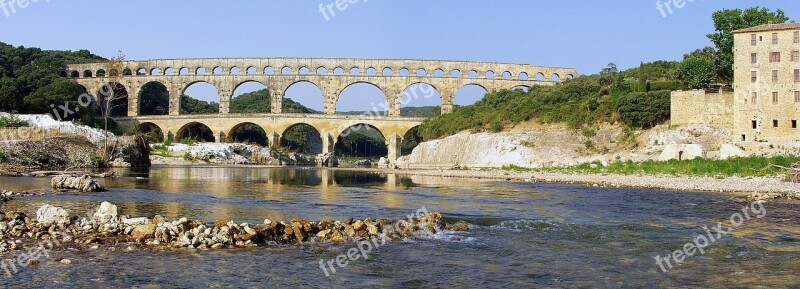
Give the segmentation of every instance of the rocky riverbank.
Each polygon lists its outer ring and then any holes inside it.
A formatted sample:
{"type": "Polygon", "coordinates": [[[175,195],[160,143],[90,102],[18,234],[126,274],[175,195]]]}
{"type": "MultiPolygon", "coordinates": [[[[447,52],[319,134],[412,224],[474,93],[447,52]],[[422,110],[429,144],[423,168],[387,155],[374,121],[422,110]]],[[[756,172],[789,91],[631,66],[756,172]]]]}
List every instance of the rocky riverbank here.
{"type": "Polygon", "coordinates": [[[70,122],[61,122],[54,120],[48,115],[20,115],[19,118],[28,122],[29,127],[18,128],[19,134],[13,133],[14,128],[9,128],[10,132],[6,133],[0,143],[0,174],[11,176],[39,170],[63,170],[67,168],[90,168],[111,166],[124,167],[150,167],[149,149],[143,139],[133,136],[118,136],[86,126],[76,125],[70,122]],[[41,135],[29,135],[37,131],[48,131],[41,135]],[[110,156],[106,156],[106,151],[110,152],[110,156]]]}
{"type": "Polygon", "coordinates": [[[137,244],[144,246],[163,249],[189,248],[194,249],[210,249],[256,247],[266,245],[337,242],[352,242],[366,240],[396,241],[401,239],[440,233],[447,229],[464,231],[469,229],[466,223],[447,224],[440,213],[418,212],[404,220],[374,220],[367,218],[363,220],[350,219],[337,221],[310,221],[300,218],[294,218],[289,221],[278,221],[266,220],[261,224],[237,223],[233,221],[218,221],[213,224],[185,218],[170,221],[159,215],[152,218],[120,215],[115,205],[104,201],[90,217],[81,218],[70,214],[62,208],[46,205],[37,210],[35,218],[20,212],[0,213],[0,253],[28,248],[35,242],[53,240],[80,249],[102,246],[132,245],[137,244]]]}
{"type": "Polygon", "coordinates": [[[153,151],[152,164],[157,165],[182,165],[203,164],[226,165],[251,165],[274,166],[323,166],[328,167],[337,165],[337,159],[329,154],[309,155],[283,151],[254,145],[234,143],[196,143],[191,145],[183,144],[172,144],[168,146],[161,144],[154,144],[150,147],[153,151]]]}

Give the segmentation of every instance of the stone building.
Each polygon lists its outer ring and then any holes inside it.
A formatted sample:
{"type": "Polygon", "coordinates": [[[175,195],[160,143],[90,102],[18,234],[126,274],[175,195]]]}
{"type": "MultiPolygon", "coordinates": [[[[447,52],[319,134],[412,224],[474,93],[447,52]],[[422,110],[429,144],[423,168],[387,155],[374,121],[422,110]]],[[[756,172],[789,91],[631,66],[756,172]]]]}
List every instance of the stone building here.
{"type": "Polygon", "coordinates": [[[733,122],[734,142],[754,142],[787,143],[800,141],[800,130],[797,125],[800,118],[800,23],[788,23],[784,24],[767,24],[734,31],[734,82],[733,122]]]}

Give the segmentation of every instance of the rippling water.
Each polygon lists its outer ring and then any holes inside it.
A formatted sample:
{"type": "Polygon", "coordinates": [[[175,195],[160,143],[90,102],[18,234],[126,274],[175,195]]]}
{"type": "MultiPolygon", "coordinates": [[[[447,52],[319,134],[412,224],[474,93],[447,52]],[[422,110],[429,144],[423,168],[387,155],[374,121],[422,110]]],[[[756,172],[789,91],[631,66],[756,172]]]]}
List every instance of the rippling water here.
{"type": "MultiPolygon", "coordinates": [[[[106,248],[82,252],[62,251],[53,253],[50,259],[10,277],[0,274],[1,287],[171,288],[176,287],[331,287],[342,288],[369,287],[482,287],[505,288],[534,287],[623,287],[627,288],[654,287],[800,287],[800,201],[780,201],[765,203],[766,217],[748,220],[729,235],[708,246],[703,256],[693,256],[664,273],[655,262],[655,255],[666,256],[700,234],[706,234],[703,227],[727,221],[744,206],[725,195],[634,189],[613,189],[538,183],[497,182],[433,177],[419,177],[345,170],[195,167],[189,168],[156,168],[146,171],[131,171],[118,178],[103,180],[110,191],[96,194],[69,194],[18,199],[2,205],[2,211],[18,210],[31,214],[44,203],[62,207],[74,214],[84,215],[104,200],[118,205],[122,214],[149,217],[158,214],[171,218],[182,216],[209,222],[232,219],[238,222],[261,223],[264,219],[287,220],[298,215],[310,220],[357,218],[401,219],[421,208],[442,212],[448,221],[464,220],[470,223],[470,233],[452,232],[386,244],[370,252],[368,260],[358,259],[329,277],[320,269],[319,260],[330,260],[352,248],[355,244],[322,244],[214,251],[164,251],[136,250],[128,252],[106,248]],[[54,260],[65,257],[72,260],[72,265],[62,265],[54,260]]],[[[13,190],[47,189],[49,179],[0,178],[1,188],[13,190]]]]}

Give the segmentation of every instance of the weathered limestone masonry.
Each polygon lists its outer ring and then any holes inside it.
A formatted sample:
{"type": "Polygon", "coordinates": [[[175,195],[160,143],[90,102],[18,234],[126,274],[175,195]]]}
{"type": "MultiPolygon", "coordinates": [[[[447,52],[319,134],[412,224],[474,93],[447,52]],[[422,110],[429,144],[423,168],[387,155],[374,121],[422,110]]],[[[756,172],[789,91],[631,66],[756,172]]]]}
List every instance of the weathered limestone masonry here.
{"type": "Polygon", "coordinates": [[[734,88],[735,92],[734,109],[734,137],[743,142],[764,141],[778,143],[787,143],[800,141],[800,134],[797,123],[800,118],[800,23],[789,23],[785,24],[770,24],[734,31],[734,88]]]}
{"type": "Polygon", "coordinates": [[[707,124],[715,127],[733,129],[733,107],[734,93],[722,91],[711,93],[701,90],[692,90],[690,91],[676,91],[671,93],[671,115],[670,124],[680,126],[695,124],[707,124]]]}
{"type": "MultiPolygon", "coordinates": [[[[170,115],[179,115],[179,98],[189,85],[199,82],[206,82],[217,88],[220,96],[220,114],[229,113],[228,105],[233,92],[239,85],[250,82],[258,82],[270,88],[275,104],[280,104],[284,94],[289,87],[298,82],[311,82],[321,89],[325,98],[324,109],[326,114],[334,114],[340,93],[351,84],[366,83],[376,86],[386,95],[389,108],[390,116],[399,116],[399,102],[404,90],[413,84],[424,83],[432,85],[442,96],[442,109],[445,113],[452,110],[452,102],[458,89],[469,84],[479,85],[491,92],[502,89],[511,89],[519,86],[550,85],[578,75],[573,68],[540,67],[522,64],[426,60],[289,58],[221,58],[217,59],[187,59],[132,61],[124,63],[125,70],[121,72],[112,71],[106,72],[107,63],[80,64],[69,65],[65,73],[92,92],[96,91],[109,80],[106,76],[122,75],[121,84],[129,91],[129,116],[138,116],[138,94],[141,87],[150,82],[159,82],[165,85],[170,93],[170,115]]],[[[281,113],[281,105],[274,105],[272,113],[281,113]]]]}
{"type": "Polygon", "coordinates": [[[352,125],[365,124],[382,131],[389,147],[389,160],[392,164],[399,154],[399,147],[407,131],[421,123],[422,119],[400,117],[400,109],[404,91],[413,85],[423,83],[433,86],[441,96],[441,112],[446,113],[452,112],[454,96],[459,89],[468,85],[478,85],[490,92],[524,86],[551,85],[579,75],[573,68],[540,67],[523,64],[424,60],[317,58],[220,58],[216,59],[183,59],[132,61],[123,63],[124,71],[106,71],[108,63],[74,64],[68,66],[64,74],[82,85],[90,92],[95,92],[108,83],[117,82],[128,91],[128,117],[116,119],[124,129],[131,130],[145,126],[160,130],[167,139],[179,138],[190,125],[203,124],[213,130],[217,142],[224,142],[231,133],[242,124],[251,123],[261,126],[269,136],[270,145],[279,145],[281,138],[288,129],[297,124],[309,124],[318,130],[323,139],[324,153],[332,152],[338,136],[352,125]],[[349,86],[358,83],[367,83],[380,89],[386,97],[388,116],[336,116],[336,105],[342,92],[349,86]],[[271,114],[229,114],[230,99],[238,86],[254,81],[267,86],[273,98],[271,114]],[[323,92],[325,115],[283,114],[281,109],[285,93],[291,86],[301,82],[313,83],[323,92]],[[180,115],[180,97],[189,86],[199,82],[211,84],[218,90],[220,110],[218,115],[180,115]],[[169,92],[169,115],[140,117],[139,95],[143,86],[152,82],[162,83],[169,92]]]}

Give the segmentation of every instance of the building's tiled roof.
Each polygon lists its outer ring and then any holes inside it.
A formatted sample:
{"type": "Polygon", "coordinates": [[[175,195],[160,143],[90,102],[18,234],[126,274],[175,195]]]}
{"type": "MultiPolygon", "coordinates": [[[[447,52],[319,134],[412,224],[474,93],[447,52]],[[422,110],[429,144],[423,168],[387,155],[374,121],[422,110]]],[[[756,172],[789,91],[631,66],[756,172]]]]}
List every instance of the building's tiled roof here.
{"type": "Polygon", "coordinates": [[[759,32],[770,31],[781,30],[800,29],[800,23],[784,23],[782,24],[765,24],[748,28],[733,31],[733,33],[746,33],[759,32]]]}

